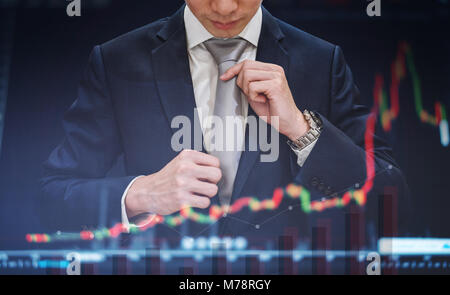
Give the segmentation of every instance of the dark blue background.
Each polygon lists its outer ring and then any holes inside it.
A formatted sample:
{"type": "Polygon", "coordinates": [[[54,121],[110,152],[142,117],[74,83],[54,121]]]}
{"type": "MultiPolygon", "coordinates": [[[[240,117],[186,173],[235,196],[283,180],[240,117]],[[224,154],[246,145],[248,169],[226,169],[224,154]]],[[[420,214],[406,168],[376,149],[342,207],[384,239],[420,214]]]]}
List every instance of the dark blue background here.
{"type": "MultiPolygon", "coordinates": [[[[12,54],[3,141],[0,157],[0,249],[12,249],[29,247],[24,240],[25,233],[47,231],[39,222],[39,205],[36,201],[41,164],[63,136],[61,120],[64,112],[75,99],[77,86],[90,52],[94,45],[102,43],[130,30],[171,14],[181,5],[183,1],[114,0],[88,1],[82,2],[82,16],[71,18],[66,15],[65,9],[66,1],[0,1],[1,17],[15,15],[13,26],[2,25],[1,31],[13,32],[12,54]]],[[[375,73],[383,73],[386,83],[390,82],[390,65],[396,54],[398,42],[404,40],[410,43],[414,52],[417,69],[421,78],[424,103],[424,108],[434,114],[434,100],[442,101],[450,114],[450,67],[449,6],[447,1],[394,1],[382,0],[382,17],[369,18],[364,11],[368,1],[334,0],[323,1],[313,0],[274,0],[262,2],[274,16],[342,47],[348,62],[351,67],[365,103],[372,106],[372,92],[375,73]]],[[[450,237],[450,228],[448,224],[448,212],[450,208],[450,175],[449,171],[450,147],[444,148],[440,143],[438,129],[421,123],[415,114],[411,81],[408,77],[400,87],[400,117],[393,123],[393,131],[385,136],[393,146],[395,155],[406,176],[412,192],[415,207],[414,222],[411,226],[411,235],[450,237]]],[[[119,162],[112,173],[120,170],[119,162]]]]}

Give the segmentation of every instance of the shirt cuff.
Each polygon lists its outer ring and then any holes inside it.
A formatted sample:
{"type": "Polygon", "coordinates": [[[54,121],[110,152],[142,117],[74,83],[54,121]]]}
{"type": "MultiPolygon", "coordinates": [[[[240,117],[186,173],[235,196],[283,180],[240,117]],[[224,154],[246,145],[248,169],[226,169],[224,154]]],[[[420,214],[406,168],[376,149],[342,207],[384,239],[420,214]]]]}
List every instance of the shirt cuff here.
{"type": "Polygon", "coordinates": [[[301,150],[296,150],[292,148],[291,148],[296,155],[297,157],[297,164],[301,167],[303,166],[307,158],[311,152],[317,142],[317,139],[310,144],[301,150]]]}
{"type": "Polygon", "coordinates": [[[126,212],[125,199],[127,195],[128,191],[132,185],[138,178],[143,177],[143,175],[135,178],[129,183],[122,196],[121,201],[121,219],[123,228],[124,228],[126,233],[129,233],[130,227],[130,223],[126,212]]]}

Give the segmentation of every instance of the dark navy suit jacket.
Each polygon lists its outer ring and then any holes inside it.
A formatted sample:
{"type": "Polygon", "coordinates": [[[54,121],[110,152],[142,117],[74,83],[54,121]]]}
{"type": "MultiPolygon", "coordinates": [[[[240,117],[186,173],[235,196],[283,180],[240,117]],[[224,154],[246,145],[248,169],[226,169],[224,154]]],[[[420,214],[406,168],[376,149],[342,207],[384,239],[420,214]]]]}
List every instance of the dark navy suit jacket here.
{"type": "MultiPolygon", "coordinates": [[[[60,229],[94,227],[98,225],[99,214],[103,214],[109,224],[121,220],[121,196],[132,179],[139,175],[147,175],[158,171],[178,154],[171,147],[171,137],[175,131],[170,126],[173,116],[186,115],[194,122],[195,102],[188,61],[183,13],[184,6],[173,15],[140,28],[94,48],[90,56],[89,64],[79,87],[78,97],[64,116],[65,137],[62,143],[53,151],[44,165],[45,173],[41,181],[43,193],[41,203],[51,224],[60,229]],[[109,170],[120,156],[124,158],[125,174],[120,177],[106,177],[109,170]],[[106,209],[100,210],[102,201],[106,209]]],[[[286,143],[287,138],[280,134],[280,153],[278,161],[265,163],[259,160],[261,151],[246,151],[242,154],[234,187],[233,200],[241,196],[254,196],[261,199],[271,197],[274,189],[294,182],[302,185],[311,191],[313,199],[332,196],[363,182],[366,178],[364,142],[365,127],[369,112],[367,108],[359,104],[359,93],[340,48],[278,20],[263,8],[263,20],[256,60],[280,65],[284,68],[292,94],[298,107],[319,112],[325,128],[303,167],[296,165],[296,156],[286,143]]],[[[262,239],[281,235],[287,230],[298,229],[300,236],[307,233],[311,226],[309,218],[300,209],[298,200],[285,200],[278,211],[251,212],[247,209],[220,221],[220,234],[253,235],[262,239]],[[293,210],[285,210],[291,205],[295,206],[293,210]],[[261,224],[257,230],[255,224],[261,224]]],[[[391,149],[376,135],[374,152],[379,181],[375,182],[374,199],[388,186],[398,187],[401,195],[405,190],[403,177],[391,156],[391,149]],[[385,169],[392,164],[393,169],[385,169]]],[[[343,209],[315,214],[321,218],[328,215],[334,227],[346,227],[332,218],[343,219],[343,209]]],[[[194,235],[201,232],[200,225],[191,224],[189,231],[194,235]]],[[[251,107],[248,115],[255,115],[251,107]]],[[[398,207],[403,206],[399,197],[398,207]]]]}

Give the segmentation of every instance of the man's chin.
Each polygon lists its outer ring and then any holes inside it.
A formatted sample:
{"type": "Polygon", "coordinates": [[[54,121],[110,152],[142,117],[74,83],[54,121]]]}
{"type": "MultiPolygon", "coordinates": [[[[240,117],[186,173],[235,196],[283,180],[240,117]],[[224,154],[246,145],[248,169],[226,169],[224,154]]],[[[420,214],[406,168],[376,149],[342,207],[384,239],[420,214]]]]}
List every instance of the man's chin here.
{"type": "Polygon", "coordinates": [[[227,31],[216,31],[212,33],[212,35],[217,38],[231,38],[236,36],[240,33],[239,32],[227,31]]]}

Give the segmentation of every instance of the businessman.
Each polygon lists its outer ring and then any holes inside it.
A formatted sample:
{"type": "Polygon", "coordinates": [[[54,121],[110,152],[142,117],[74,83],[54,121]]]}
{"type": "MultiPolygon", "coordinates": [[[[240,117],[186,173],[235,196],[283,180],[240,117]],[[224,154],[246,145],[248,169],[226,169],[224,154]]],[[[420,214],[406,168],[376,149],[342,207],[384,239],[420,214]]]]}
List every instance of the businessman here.
{"type": "MultiPolygon", "coordinates": [[[[121,221],[126,227],[150,214],[169,215],[187,207],[207,214],[212,203],[226,208],[241,196],[251,196],[260,199],[271,197],[274,189],[294,183],[304,186],[311,194],[312,199],[340,196],[349,189],[363,184],[367,177],[364,138],[368,109],[359,104],[359,93],[340,48],[289,25],[271,15],[261,4],[262,0],[187,0],[185,4],[174,14],[95,47],[91,53],[88,66],[79,88],[78,97],[64,117],[65,139],[52,153],[44,166],[45,174],[42,179],[43,201],[48,219],[59,228],[89,228],[97,226],[101,207],[106,205],[107,222],[121,221]],[[180,151],[173,148],[173,136],[177,131],[172,121],[178,116],[186,116],[202,136],[202,143],[180,151]],[[276,136],[270,136],[279,150],[276,160],[262,162],[261,155],[265,153],[259,146],[253,151],[249,146],[254,134],[249,128],[250,118],[257,118],[257,130],[276,130],[276,136]],[[244,118],[236,121],[238,130],[232,150],[217,149],[217,142],[226,143],[230,140],[229,126],[215,134],[218,124],[207,123],[210,118],[244,118]],[[123,176],[110,177],[108,172],[121,155],[126,169],[123,176]]],[[[218,235],[252,235],[257,240],[282,234],[284,228],[308,229],[308,217],[300,210],[285,210],[297,206],[298,201],[285,199],[278,210],[285,212],[270,222],[275,212],[267,211],[251,212],[246,208],[232,216],[223,215],[219,220],[218,235]]],[[[398,188],[400,208],[406,190],[402,174],[392,158],[390,148],[374,134],[374,149],[366,152],[375,158],[377,177],[373,191],[374,198],[387,186],[398,188]]],[[[196,235],[208,230],[204,225],[191,223],[186,234],[196,235]]]]}

